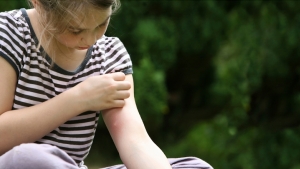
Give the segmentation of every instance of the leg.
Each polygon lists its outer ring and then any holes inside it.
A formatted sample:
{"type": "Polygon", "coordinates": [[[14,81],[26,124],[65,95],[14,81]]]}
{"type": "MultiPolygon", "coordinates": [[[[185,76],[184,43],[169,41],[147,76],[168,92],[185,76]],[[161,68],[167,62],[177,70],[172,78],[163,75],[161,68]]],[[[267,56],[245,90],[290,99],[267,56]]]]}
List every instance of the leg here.
{"type": "MultiPolygon", "coordinates": [[[[172,169],[213,169],[209,164],[202,160],[198,158],[194,157],[183,157],[181,158],[170,158],[168,159],[170,164],[172,167],[172,169]]],[[[123,165],[117,165],[113,166],[104,168],[102,169],[128,169],[123,165]]]]}
{"type": "Polygon", "coordinates": [[[27,144],[22,144],[13,148],[0,157],[0,163],[1,169],[80,169],[77,165],[74,160],[63,151],[58,148],[57,147],[45,144],[38,144],[31,143],[27,144]]]}
{"type": "Polygon", "coordinates": [[[170,158],[168,159],[172,167],[172,169],[214,169],[208,163],[198,158],[194,157],[183,157],[181,158],[170,158]]]}

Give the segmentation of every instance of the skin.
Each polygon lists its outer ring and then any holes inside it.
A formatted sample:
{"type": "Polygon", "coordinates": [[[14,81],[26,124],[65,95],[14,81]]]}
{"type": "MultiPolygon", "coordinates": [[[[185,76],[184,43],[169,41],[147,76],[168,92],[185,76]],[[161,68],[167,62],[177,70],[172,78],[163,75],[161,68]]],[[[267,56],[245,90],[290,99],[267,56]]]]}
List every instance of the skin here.
{"type": "Polygon", "coordinates": [[[61,47],[68,47],[64,50],[86,50],[84,49],[79,49],[87,47],[88,48],[94,44],[96,40],[101,38],[103,36],[107,29],[110,20],[111,14],[112,13],[111,8],[110,8],[106,10],[102,10],[90,9],[88,15],[91,15],[91,18],[83,20],[83,22],[80,22],[72,21],[70,26],[67,31],[62,34],[56,36],[56,39],[61,45],[62,43],[61,47]]]}
{"type": "MultiPolygon", "coordinates": [[[[0,155],[20,144],[33,142],[41,138],[71,118],[89,110],[103,110],[102,116],[107,127],[118,150],[121,158],[127,168],[132,169],[151,169],[155,168],[166,169],[171,169],[166,157],[162,151],[156,146],[147,133],[137,108],[134,97],[133,83],[133,79],[132,75],[125,75],[122,73],[115,73],[88,78],[76,86],[47,101],[37,105],[17,110],[11,110],[17,80],[16,73],[9,63],[0,56],[0,79],[7,79],[0,83],[0,155]],[[47,118],[44,117],[47,113],[47,118]]],[[[80,64],[87,50],[79,47],[91,46],[100,37],[105,33],[111,13],[111,9],[98,11],[100,10],[93,9],[88,15],[91,20],[87,20],[79,24],[74,23],[69,31],[56,36],[52,43],[56,46],[58,53],[55,63],[67,70],[71,70],[80,64]],[[84,28],[84,32],[74,34],[74,30],[84,28]]],[[[27,11],[32,23],[34,29],[37,34],[41,33],[42,27],[37,23],[38,12],[38,3],[34,0],[35,8],[27,11]]]]}

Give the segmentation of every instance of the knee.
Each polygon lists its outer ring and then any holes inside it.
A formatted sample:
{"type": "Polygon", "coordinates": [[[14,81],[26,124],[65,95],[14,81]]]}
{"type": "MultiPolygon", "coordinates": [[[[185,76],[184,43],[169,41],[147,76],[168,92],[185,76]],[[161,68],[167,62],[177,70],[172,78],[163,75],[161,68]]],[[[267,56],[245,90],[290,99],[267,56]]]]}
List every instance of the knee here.
{"type": "Polygon", "coordinates": [[[43,168],[48,169],[53,168],[52,164],[48,160],[47,153],[44,152],[42,145],[40,145],[31,143],[29,144],[22,144],[13,148],[10,153],[11,153],[11,165],[14,165],[16,169],[17,168],[20,168],[22,165],[22,168],[26,169],[33,168],[43,168]]]}
{"type": "Polygon", "coordinates": [[[200,159],[196,157],[182,157],[180,158],[169,158],[169,161],[173,169],[186,169],[190,168],[201,169],[213,169],[213,167],[209,164],[201,159],[200,159]]]}
{"type": "Polygon", "coordinates": [[[10,159],[8,163],[7,168],[14,168],[19,169],[17,168],[28,169],[41,169],[39,168],[47,169],[51,169],[60,168],[57,166],[58,161],[55,160],[53,154],[49,153],[49,150],[53,151],[57,151],[58,148],[54,146],[48,145],[43,145],[31,143],[27,144],[22,144],[13,148],[13,149],[8,152],[7,156],[9,156],[8,159],[10,159]]]}

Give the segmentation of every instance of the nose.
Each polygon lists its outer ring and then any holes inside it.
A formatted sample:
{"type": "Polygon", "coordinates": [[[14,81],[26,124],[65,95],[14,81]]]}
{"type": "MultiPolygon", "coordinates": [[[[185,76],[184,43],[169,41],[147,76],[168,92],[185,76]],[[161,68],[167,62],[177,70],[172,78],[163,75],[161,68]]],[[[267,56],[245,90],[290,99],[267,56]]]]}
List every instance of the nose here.
{"type": "Polygon", "coordinates": [[[96,42],[97,38],[97,34],[94,32],[88,32],[90,33],[86,33],[82,38],[83,43],[86,45],[91,46],[96,42]]]}

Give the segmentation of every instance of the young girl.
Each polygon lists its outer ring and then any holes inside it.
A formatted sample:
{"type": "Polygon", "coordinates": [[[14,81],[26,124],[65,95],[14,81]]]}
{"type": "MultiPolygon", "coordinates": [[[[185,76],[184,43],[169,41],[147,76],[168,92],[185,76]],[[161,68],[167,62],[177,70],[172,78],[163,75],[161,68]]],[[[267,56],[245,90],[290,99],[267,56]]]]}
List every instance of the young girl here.
{"type": "Polygon", "coordinates": [[[118,8],[119,2],[115,0],[29,0],[34,8],[27,10],[23,9],[0,13],[0,148],[0,169],[82,169],[87,168],[83,163],[91,147],[100,113],[103,118],[124,164],[110,167],[110,169],[124,168],[137,169],[160,169],[179,168],[212,168],[209,164],[197,158],[191,157],[172,159],[167,159],[163,152],[155,145],[148,135],[138,112],[134,99],[132,71],[132,64],[129,56],[125,48],[119,39],[115,37],[108,37],[104,35],[113,12],[118,8]]]}

